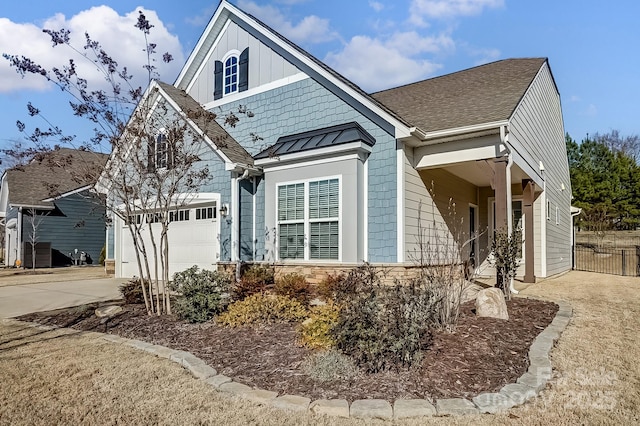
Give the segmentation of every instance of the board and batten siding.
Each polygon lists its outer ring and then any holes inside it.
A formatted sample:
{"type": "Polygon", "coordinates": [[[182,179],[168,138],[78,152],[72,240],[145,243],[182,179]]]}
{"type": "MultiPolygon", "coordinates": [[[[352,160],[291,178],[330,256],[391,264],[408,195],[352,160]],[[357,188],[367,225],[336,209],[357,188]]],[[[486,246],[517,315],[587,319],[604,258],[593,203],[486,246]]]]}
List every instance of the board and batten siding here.
{"type": "MultiPolygon", "coordinates": [[[[537,211],[546,221],[546,238],[536,235],[536,242],[546,239],[546,271],[536,268],[542,276],[549,276],[561,273],[571,268],[571,218],[570,213],[571,189],[560,98],[547,63],[545,63],[532,83],[510,120],[510,141],[522,149],[521,154],[536,171],[541,161],[544,166],[543,178],[545,183],[544,194],[538,197],[534,206],[537,211]],[[547,220],[547,200],[550,206],[549,218],[547,220]],[[558,223],[556,223],[556,206],[558,210],[558,223]]],[[[539,242],[536,246],[536,259],[541,257],[542,247],[539,242]]],[[[539,215],[536,223],[542,225],[539,215]]]]}
{"type": "Polygon", "coordinates": [[[244,49],[249,48],[249,83],[248,90],[289,77],[299,73],[298,69],[275,52],[232,21],[229,21],[226,31],[222,32],[219,39],[196,76],[195,80],[187,92],[197,101],[201,104],[206,104],[214,101],[214,64],[216,60],[222,61],[229,52],[234,51],[241,53],[244,49]]]}

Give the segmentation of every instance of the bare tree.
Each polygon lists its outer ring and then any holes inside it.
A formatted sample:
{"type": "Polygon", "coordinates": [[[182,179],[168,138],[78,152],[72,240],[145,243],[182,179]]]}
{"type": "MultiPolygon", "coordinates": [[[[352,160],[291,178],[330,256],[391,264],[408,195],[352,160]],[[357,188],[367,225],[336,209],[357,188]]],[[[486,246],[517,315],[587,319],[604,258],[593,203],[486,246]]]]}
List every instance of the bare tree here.
{"type": "Polygon", "coordinates": [[[42,212],[34,208],[28,208],[27,211],[27,221],[29,225],[29,234],[28,234],[31,251],[32,269],[36,270],[35,269],[36,265],[36,260],[37,250],[36,248],[40,238],[38,231],[45,217],[49,215],[49,212],[42,212]]]}
{"type": "MultiPolygon", "coordinates": [[[[51,140],[82,149],[112,153],[104,170],[87,169],[84,173],[98,181],[108,211],[125,223],[133,244],[148,314],[158,314],[171,311],[167,285],[169,278],[169,230],[172,213],[187,203],[195,196],[202,184],[210,179],[210,172],[199,156],[206,137],[189,124],[195,121],[206,124],[216,120],[216,115],[201,109],[199,105],[189,108],[174,108],[164,95],[177,89],[155,81],[157,56],[156,45],[148,40],[152,26],[141,11],[136,26],[142,32],[147,62],[145,66],[147,89],[133,86],[133,76],[126,67],[122,66],[86,33],[84,46],[78,48],[72,44],[69,30],[43,30],[50,36],[54,48],[67,47],[73,55],[93,64],[104,76],[108,89],[90,88],[87,80],[78,75],[75,60],[71,59],[63,67],[46,69],[29,58],[17,56],[3,55],[20,75],[33,74],[42,76],[71,97],[70,105],[74,115],[86,118],[95,124],[93,139],[79,144],[48,121],[34,105],[28,104],[29,115],[44,118],[48,125],[44,130],[37,128],[30,134],[26,133],[24,123],[18,122],[18,126],[31,144],[30,150],[22,151],[26,156],[49,150],[51,140]]],[[[236,113],[229,113],[221,120],[227,125],[234,126],[238,120],[236,113]]],[[[164,53],[160,59],[166,63],[172,60],[170,53],[164,53]]],[[[238,114],[252,114],[244,107],[239,107],[238,114]]],[[[213,140],[218,146],[225,140],[213,140]]]]}

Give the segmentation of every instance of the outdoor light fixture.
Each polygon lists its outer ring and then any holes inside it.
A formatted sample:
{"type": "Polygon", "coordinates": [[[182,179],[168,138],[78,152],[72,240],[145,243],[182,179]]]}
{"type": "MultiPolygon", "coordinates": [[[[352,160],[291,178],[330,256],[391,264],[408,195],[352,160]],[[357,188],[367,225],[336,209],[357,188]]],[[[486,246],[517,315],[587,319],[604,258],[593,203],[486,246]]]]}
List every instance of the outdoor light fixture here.
{"type": "Polygon", "coordinates": [[[228,213],[229,207],[227,203],[221,205],[219,210],[220,212],[221,217],[226,217],[228,213]]]}

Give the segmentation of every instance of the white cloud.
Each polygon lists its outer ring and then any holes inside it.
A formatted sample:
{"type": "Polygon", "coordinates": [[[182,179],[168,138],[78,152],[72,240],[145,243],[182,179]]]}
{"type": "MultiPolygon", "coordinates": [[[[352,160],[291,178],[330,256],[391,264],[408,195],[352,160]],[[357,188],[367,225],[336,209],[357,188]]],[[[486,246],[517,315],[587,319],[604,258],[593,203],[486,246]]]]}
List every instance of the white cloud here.
{"type": "Polygon", "coordinates": [[[441,34],[437,36],[431,36],[423,37],[413,30],[408,32],[402,32],[394,33],[385,43],[386,46],[399,52],[404,55],[424,53],[437,53],[443,51],[449,51],[455,49],[455,43],[451,37],[445,34],[441,34]]]}
{"type": "Polygon", "coordinates": [[[504,6],[504,0],[412,0],[410,7],[410,22],[416,25],[422,26],[426,25],[424,18],[440,19],[461,16],[465,16],[476,15],[480,13],[486,8],[495,8],[504,6]]]}
{"type": "Polygon", "coordinates": [[[342,51],[335,53],[330,53],[325,57],[325,62],[367,91],[375,91],[416,81],[429,77],[442,66],[434,62],[417,56],[421,53],[434,53],[454,48],[454,42],[446,35],[435,37],[421,37],[415,32],[395,33],[387,41],[360,35],[352,38],[342,51]]]}
{"type": "Polygon", "coordinates": [[[571,97],[570,95],[569,101],[572,102],[577,102],[581,101],[581,98],[580,97],[576,95],[572,95],[571,97]]]}
{"type": "Polygon", "coordinates": [[[500,50],[495,48],[486,48],[482,49],[476,49],[471,52],[471,56],[479,58],[474,61],[475,66],[486,64],[495,61],[499,59],[501,54],[500,50]]]}
{"type": "Polygon", "coordinates": [[[302,4],[307,2],[310,0],[276,0],[277,2],[282,4],[289,5],[302,4]]]}
{"type": "Polygon", "coordinates": [[[584,115],[588,117],[594,117],[598,115],[598,110],[595,104],[589,104],[585,111],[584,111],[582,115],[584,115]]]}
{"type": "MultiPolygon", "coordinates": [[[[46,68],[61,67],[67,64],[70,58],[74,58],[79,76],[87,79],[91,89],[107,87],[104,75],[100,73],[95,65],[62,45],[53,48],[49,36],[42,33],[42,29],[58,30],[63,28],[71,31],[71,42],[79,50],[84,52],[85,32],[88,31],[91,38],[101,43],[103,49],[122,66],[127,66],[129,73],[134,75],[133,84],[145,87],[147,79],[146,72],[142,67],[146,62],[146,55],[143,51],[144,47],[144,37],[141,31],[134,27],[138,17],[138,10],[134,10],[126,15],[122,16],[108,6],[99,6],[83,11],[68,19],[63,14],[58,14],[48,19],[41,27],[31,24],[19,24],[0,17],[0,52],[12,55],[26,56],[46,68]]],[[[149,41],[157,44],[157,60],[154,64],[162,80],[172,81],[185,61],[178,38],[170,33],[157,16],[156,12],[144,10],[146,17],[154,27],[150,31],[149,41]],[[163,63],[161,58],[164,51],[173,54],[174,61],[168,64],[163,63]]],[[[0,63],[0,92],[9,92],[24,89],[44,90],[50,86],[41,78],[30,76],[22,78],[10,67],[8,60],[2,59],[0,63]]]]}
{"type": "Polygon", "coordinates": [[[385,5],[378,1],[374,1],[370,0],[369,2],[369,6],[377,12],[380,12],[384,9],[385,5]]]}
{"type": "Polygon", "coordinates": [[[285,16],[278,8],[269,5],[261,6],[250,0],[241,0],[238,4],[240,8],[250,14],[255,16],[294,42],[299,43],[317,43],[324,42],[335,39],[338,36],[330,29],[329,20],[313,15],[307,16],[295,24],[285,16]]]}

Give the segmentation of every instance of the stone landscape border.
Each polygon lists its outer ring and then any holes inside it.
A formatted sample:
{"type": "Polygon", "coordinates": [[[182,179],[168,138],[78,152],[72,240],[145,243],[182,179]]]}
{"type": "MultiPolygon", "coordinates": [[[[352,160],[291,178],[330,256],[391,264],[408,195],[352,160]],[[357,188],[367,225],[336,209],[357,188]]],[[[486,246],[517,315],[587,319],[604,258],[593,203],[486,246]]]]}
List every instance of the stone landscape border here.
{"type": "MultiPolygon", "coordinates": [[[[461,398],[436,400],[435,405],[424,399],[397,399],[392,405],[389,401],[378,399],[355,400],[350,405],[346,399],[319,400],[313,401],[309,398],[295,395],[280,395],[272,391],[252,388],[221,374],[191,353],[114,335],[95,332],[80,332],[66,329],[82,336],[99,338],[134,348],[176,362],[186,369],[195,377],[204,381],[218,390],[253,402],[259,405],[270,406],[285,410],[300,412],[311,412],[321,415],[361,418],[375,418],[388,420],[429,416],[449,416],[501,412],[522,404],[534,397],[544,388],[552,377],[552,368],[549,356],[554,344],[570,322],[573,310],[567,301],[555,301],[559,308],[551,324],[535,338],[529,350],[529,370],[513,383],[505,385],[498,393],[481,393],[470,400],[461,398]]],[[[27,325],[45,331],[60,329],[56,327],[14,320],[3,320],[3,322],[27,325]]]]}

